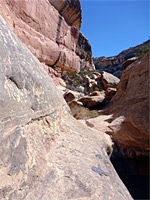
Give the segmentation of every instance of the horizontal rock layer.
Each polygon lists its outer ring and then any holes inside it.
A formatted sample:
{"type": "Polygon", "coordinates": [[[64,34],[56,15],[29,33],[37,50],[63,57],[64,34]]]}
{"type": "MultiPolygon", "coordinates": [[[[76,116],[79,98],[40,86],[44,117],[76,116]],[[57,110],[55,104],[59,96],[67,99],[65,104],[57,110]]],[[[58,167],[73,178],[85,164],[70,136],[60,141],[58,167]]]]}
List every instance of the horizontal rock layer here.
{"type": "Polygon", "coordinates": [[[74,1],[60,0],[59,1],[45,0],[39,2],[38,0],[18,0],[0,0],[0,12],[3,17],[16,34],[21,40],[41,62],[51,66],[56,65],[59,67],[74,71],[79,72],[81,68],[94,68],[92,61],[92,56],[91,47],[87,39],[81,34],[79,30],[81,18],[81,9],[79,0],[74,1]]]}
{"type": "Polygon", "coordinates": [[[80,29],[81,25],[82,18],[81,13],[81,8],[80,1],[78,0],[49,0],[50,3],[58,10],[60,14],[64,17],[68,24],[73,25],[77,28],[80,29]]]}
{"type": "Polygon", "coordinates": [[[1,179],[0,184],[0,199],[10,199],[29,200],[33,199],[40,200],[48,199],[55,200],[69,200],[73,199],[88,200],[104,200],[108,199],[113,200],[128,200],[132,199],[127,190],[118,177],[106,153],[106,148],[108,148],[108,143],[106,146],[106,138],[103,132],[94,132],[75,120],[69,113],[69,109],[60,93],[55,87],[47,73],[39,62],[20,41],[13,33],[6,24],[4,20],[0,16],[0,44],[1,48],[0,59],[0,175],[1,179]]]}
{"type": "Polygon", "coordinates": [[[126,60],[135,56],[141,51],[145,50],[144,49],[148,51],[148,46],[150,46],[150,39],[142,44],[135,47],[130,48],[122,52],[115,56],[108,57],[102,56],[104,57],[93,58],[93,61],[97,70],[101,71],[105,71],[111,73],[120,78],[121,75],[123,71],[121,64],[126,61],[126,60]]]}

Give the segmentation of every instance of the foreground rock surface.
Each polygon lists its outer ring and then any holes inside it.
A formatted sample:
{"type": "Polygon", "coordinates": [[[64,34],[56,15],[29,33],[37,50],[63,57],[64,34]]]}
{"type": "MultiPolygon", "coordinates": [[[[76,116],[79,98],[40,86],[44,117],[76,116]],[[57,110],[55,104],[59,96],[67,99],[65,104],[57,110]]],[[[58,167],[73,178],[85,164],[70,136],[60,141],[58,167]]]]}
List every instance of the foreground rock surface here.
{"type": "Polygon", "coordinates": [[[81,25],[81,8],[79,0],[70,0],[72,1],[62,0],[57,1],[53,0],[43,0],[39,2],[39,0],[0,0],[0,12],[2,16],[12,29],[15,33],[21,40],[39,60],[47,65],[53,66],[56,65],[59,67],[74,71],[79,72],[81,68],[93,69],[94,67],[92,59],[92,54],[91,47],[88,41],[82,34],[79,29],[81,25]]]}
{"type": "Polygon", "coordinates": [[[117,142],[122,150],[124,154],[126,154],[130,157],[149,156],[149,87],[150,79],[149,75],[150,65],[149,66],[150,60],[150,52],[146,56],[128,66],[122,75],[121,80],[118,86],[118,90],[116,94],[113,98],[111,102],[110,111],[113,115],[113,119],[110,125],[109,124],[110,131],[109,133],[113,135],[113,137],[117,142]]]}
{"type": "Polygon", "coordinates": [[[109,199],[114,200],[128,200],[132,199],[130,195],[116,173],[106,153],[106,144],[103,132],[94,132],[82,125],[73,118],[71,116],[67,105],[60,94],[55,87],[47,73],[39,62],[18,39],[8,27],[0,16],[0,44],[1,48],[0,57],[0,175],[0,199],[12,199],[26,200],[37,199],[42,200],[46,199],[57,200],[77,199],[84,200],[104,200],[109,199]]]}

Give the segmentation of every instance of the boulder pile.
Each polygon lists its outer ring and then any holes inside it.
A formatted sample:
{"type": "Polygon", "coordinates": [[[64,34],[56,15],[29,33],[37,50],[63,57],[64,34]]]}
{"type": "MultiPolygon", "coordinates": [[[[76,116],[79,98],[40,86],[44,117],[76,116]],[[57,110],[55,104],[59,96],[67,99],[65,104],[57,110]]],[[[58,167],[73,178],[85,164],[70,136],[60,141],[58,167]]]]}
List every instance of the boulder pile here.
{"type": "MultiPolygon", "coordinates": [[[[103,71],[102,73],[94,72],[89,73],[89,75],[86,75],[81,78],[81,84],[83,88],[84,88],[82,92],[73,91],[69,90],[64,93],[64,97],[69,105],[74,116],[78,116],[80,111],[80,113],[83,112],[84,108],[92,109],[97,110],[106,106],[115,94],[116,94],[117,90],[117,86],[120,80],[116,77],[111,74],[108,73],[103,71]]],[[[95,116],[98,115],[97,111],[95,116]]]]}

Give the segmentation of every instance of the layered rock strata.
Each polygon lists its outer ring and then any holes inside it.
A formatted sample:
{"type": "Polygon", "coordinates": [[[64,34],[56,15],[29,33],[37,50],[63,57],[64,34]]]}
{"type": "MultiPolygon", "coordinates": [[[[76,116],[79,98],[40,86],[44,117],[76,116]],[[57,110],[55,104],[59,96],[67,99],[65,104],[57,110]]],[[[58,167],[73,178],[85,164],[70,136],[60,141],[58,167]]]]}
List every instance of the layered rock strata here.
{"type": "Polygon", "coordinates": [[[146,53],[150,47],[150,39],[142,44],[135,47],[130,48],[124,51],[123,51],[117,55],[116,56],[106,57],[93,58],[93,61],[97,70],[101,71],[105,71],[110,73],[120,78],[123,71],[122,66],[121,66],[123,62],[127,61],[126,60],[136,56],[141,52],[145,51],[146,53]]]}
{"type": "Polygon", "coordinates": [[[80,29],[81,25],[82,17],[81,12],[81,8],[80,1],[78,0],[72,0],[68,1],[64,0],[49,0],[50,3],[58,10],[60,14],[64,17],[68,24],[72,25],[79,29],[80,29]]]}
{"type": "Polygon", "coordinates": [[[103,132],[97,132],[87,128],[73,118],[69,113],[68,107],[61,95],[52,82],[49,76],[40,63],[20,41],[9,28],[0,16],[0,44],[1,48],[0,59],[0,175],[0,199],[11,199],[28,200],[35,199],[67,200],[76,199],[84,200],[99,199],[104,200],[108,199],[113,200],[128,200],[132,199],[130,195],[116,173],[106,153],[106,149],[111,145],[109,138],[105,136],[103,132]]]}
{"type": "Polygon", "coordinates": [[[79,29],[81,25],[81,8],[79,0],[70,0],[72,1],[62,0],[57,1],[51,0],[44,0],[39,2],[38,0],[0,0],[0,12],[3,17],[16,34],[21,40],[41,62],[43,62],[47,65],[52,66],[56,65],[67,70],[79,72],[81,68],[93,69],[94,67],[92,60],[92,56],[91,47],[87,39],[80,33],[79,29]]]}

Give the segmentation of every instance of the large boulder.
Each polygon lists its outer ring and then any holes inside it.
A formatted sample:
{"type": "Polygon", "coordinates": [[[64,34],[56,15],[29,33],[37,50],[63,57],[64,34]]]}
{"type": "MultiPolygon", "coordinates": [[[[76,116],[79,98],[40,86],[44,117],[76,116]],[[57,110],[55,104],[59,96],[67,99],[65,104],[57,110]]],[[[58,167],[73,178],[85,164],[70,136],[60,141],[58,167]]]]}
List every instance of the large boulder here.
{"type": "Polygon", "coordinates": [[[73,100],[78,99],[81,95],[79,92],[75,91],[74,91],[69,90],[65,92],[63,96],[65,97],[63,98],[67,101],[65,102],[71,102],[73,100]]]}
{"type": "Polygon", "coordinates": [[[129,193],[117,175],[106,153],[107,143],[103,132],[94,132],[75,120],[69,113],[69,109],[63,98],[40,63],[19,40],[0,16],[0,44],[1,48],[0,55],[0,199],[25,200],[29,200],[33,199],[40,200],[48,199],[55,200],[67,200],[76,199],[84,200],[99,199],[104,200],[108,199],[113,200],[128,200],[132,199],[129,193]]]}
{"type": "Polygon", "coordinates": [[[110,87],[113,88],[117,88],[117,86],[120,80],[119,78],[107,72],[103,71],[101,77],[103,86],[105,90],[110,87]]]}
{"type": "Polygon", "coordinates": [[[150,60],[150,52],[145,57],[129,65],[123,73],[120,82],[118,86],[118,90],[116,94],[113,98],[111,102],[110,111],[113,115],[113,120],[109,126],[110,130],[108,133],[113,135],[113,137],[117,142],[123,153],[124,154],[130,157],[149,156],[149,87],[150,79],[149,75],[150,65],[149,66],[150,60]]]}
{"type": "Polygon", "coordinates": [[[58,65],[57,66],[65,69],[74,71],[79,72],[81,68],[92,69],[94,68],[92,57],[91,47],[87,39],[81,34],[79,29],[81,24],[81,8],[79,0],[69,0],[71,1],[61,0],[57,1],[51,0],[43,0],[39,2],[39,0],[0,0],[0,12],[2,16],[12,29],[15,33],[21,40],[41,62],[43,62],[50,66],[58,65]]]}
{"type": "Polygon", "coordinates": [[[107,97],[109,100],[113,98],[112,97],[116,94],[117,90],[116,88],[107,88],[107,90],[105,92],[106,99],[107,97]]]}
{"type": "Polygon", "coordinates": [[[97,108],[101,106],[101,107],[105,105],[105,92],[103,91],[99,92],[95,92],[97,93],[96,94],[98,93],[98,96],[97,94],[96,96],[94,91],[94,95],[90,95],[92,96],[88,95],[84,96],[78,99],[78,101],[82,102],[85,107],[90,108],[97,108]]]}

